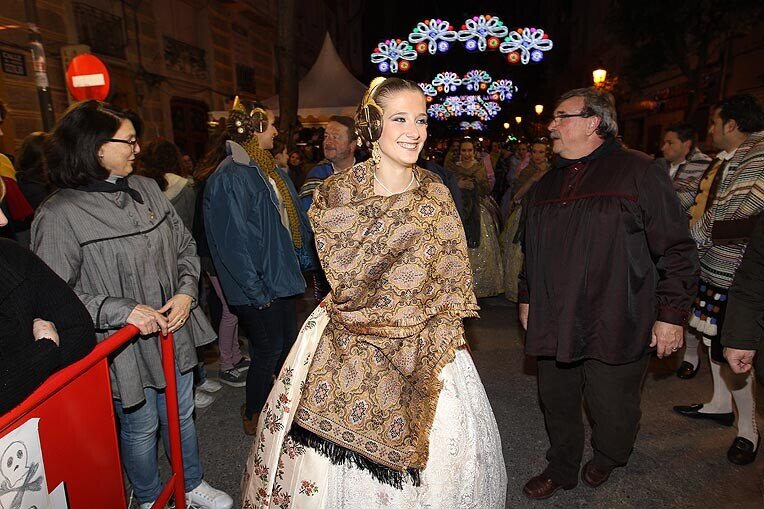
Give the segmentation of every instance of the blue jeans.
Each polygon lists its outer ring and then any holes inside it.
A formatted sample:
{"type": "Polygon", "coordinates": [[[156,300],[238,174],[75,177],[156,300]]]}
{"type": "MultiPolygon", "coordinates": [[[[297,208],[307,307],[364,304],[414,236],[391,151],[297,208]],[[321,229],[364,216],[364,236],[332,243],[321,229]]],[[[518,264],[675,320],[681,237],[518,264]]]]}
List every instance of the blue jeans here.
{"type": "MultiPolygon", "coordinates": [[[[122,459],[124,467],[139,503],[152,502],[160,495],[162,488],[159,473],[157,447],[158,443],[157,432],[160,426],[165,450],[169,457],[168,426],[164,390],[146,388],[144,391],[146,402],[124,410],[119,400],[114,400],[115,410],[120,422],[120,436],[122,459]]],[[[197,437],[193,416],[194,408],[193,392],[194,370],[182,375],[176,369],[181,442],[183,457],[185,484],[185,491],[190,492],[202,482],[203,472],[199,457],[197,437]]]]}

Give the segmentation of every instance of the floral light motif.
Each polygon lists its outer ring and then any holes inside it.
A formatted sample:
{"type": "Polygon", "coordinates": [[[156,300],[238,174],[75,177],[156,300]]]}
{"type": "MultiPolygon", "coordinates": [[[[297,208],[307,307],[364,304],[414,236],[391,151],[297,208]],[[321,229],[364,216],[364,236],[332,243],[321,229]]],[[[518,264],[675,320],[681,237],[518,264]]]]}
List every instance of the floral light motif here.
{"type": "Polygon", "coordinates": [[[484,124],[480,121],[478,121],[470,122],[465,121],[460,123],[460,126],[462,130],[476,130],[481,131],[485,129],[485,128],[484,124]]]}
{"type": "Polygon", "coordinates": [[[480,15],[466,20],[457,35],[458,40],[465,43],[465,47],[470,51],[478,50],[484,52],[486,48],[495,49],[499,46],[499,39],[508,35],[508,29],[498,17],[489,15],[480,15]]]}
{"type": "Polygon", "coordinates": [[[445,120],[451,117],[466,116],[470,116],[477,117],[484,122],[489,120],[496,116],[501,110],[501,106],[497,103],[493,101],[486,101],[481,96],[475,95],[465,95],[463,96],[449,96],[441,103],[432,104],[428,108],[428,114],[432,117],[441,120],[445,120]]]}
{"type": "Polygon", "coordinates": [[[437,51],[446,52],[450,47],[449,42],[457,40],[457,34],[449,22],[439,19],[429,19],[419,23],[409,35],[408,39],[415,47],[418,53],[423,53],[428,50],[431,55],[435,55],[437,51]]]}
{"type": "Polygon", "coordinates": [[[503,53],[508,54],[508,61],[511,63],[518,63],[527,64],[532,60],[537,63],[543,60],[543,52],[551,50],[553,46],[553,42],[543,30],[534,27],[530,28],[525,27],[511,32],[499,46],[499,50],[503,53]]]}
{"type": "Polygon", "coordinates": [[[444,105],[439,103],[429,105],[428,109],[428,113],[431,117],[440,119],[441,120],[447,119],[450,115],[448,111],[444,105]]]}
{"type": "Polygon", "coordinates": [[[378,44],[371,56],[371,62],[377,64],[380,72],[385,73],[389,72],[393,73],[397,73],[399,68],[403,71],[407,71],[410,67],[410,61],[416,60],[417,54],[409,42],[399,39],[390,39],[378,44]]]}
{"type": "Polygon", "coordinates": [[[513,84],[511,80],[497,80],[491,83],[486,92],[495,100],[499,100],[503,101],[512,99],[514,92],[517,91],[517,87],[513,84]]]}
{"type": "Polygon", "coordinates": [[[457,74],[453,72],[443,72],[436,75],[431,82],[433,86],[435,86],[437,90],[446,93],[457,90],[455,89],[463,83],[457,74]]]}
{"type": "Polygon", "coordinates": [[[438,93],[434,85],[430,83],[420,83],[418,84],[427,98],[428,97],[435,97],[438,93]]]}
{"type": "Polygon", "coordinates": [[[484,90],[492,81],[491,76],[486,71],[480,70],[470,70],[462,79],[462,85],[466,86],[467,90],[474,91],[484,90]]]}

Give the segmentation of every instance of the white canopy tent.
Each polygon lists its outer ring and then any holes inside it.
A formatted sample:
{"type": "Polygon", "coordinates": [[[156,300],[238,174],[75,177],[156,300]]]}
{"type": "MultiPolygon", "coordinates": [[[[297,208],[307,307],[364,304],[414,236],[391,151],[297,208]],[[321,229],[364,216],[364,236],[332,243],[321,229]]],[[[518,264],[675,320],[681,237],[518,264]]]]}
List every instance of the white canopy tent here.
{"type": "MultiPolygon", "coordinates": [[[[326,123],[331,115],[338,115],[353,116],[368,86],[357,80],[342,62],[328,33],[327,33],[320,53],[313,66],[299,84],[299,94],[298,115],[303,125],[307,126],[326,123]]],[[[273,111],[278,113],[279,107],[279,98],[277,94],[264,101],[265,105],[273,111]]]]}

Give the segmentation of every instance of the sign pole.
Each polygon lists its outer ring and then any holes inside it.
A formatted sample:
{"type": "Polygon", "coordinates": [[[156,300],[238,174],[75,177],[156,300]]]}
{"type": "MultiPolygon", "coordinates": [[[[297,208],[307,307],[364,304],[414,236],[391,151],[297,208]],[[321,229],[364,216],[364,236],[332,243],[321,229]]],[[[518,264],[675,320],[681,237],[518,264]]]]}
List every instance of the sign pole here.
{"type": "Polygon", "coordinates": [[[52,130],[55,123],[55,119],[48,79],[46,69],[46,60],[42,40],[37,23],[37,12],[35,0],[25,0],[25,10],[27,21],[29,25],[29,45],[32,55],[32,61],[35,77],[42,120],[43,130],[47,132],[52,130]]]}

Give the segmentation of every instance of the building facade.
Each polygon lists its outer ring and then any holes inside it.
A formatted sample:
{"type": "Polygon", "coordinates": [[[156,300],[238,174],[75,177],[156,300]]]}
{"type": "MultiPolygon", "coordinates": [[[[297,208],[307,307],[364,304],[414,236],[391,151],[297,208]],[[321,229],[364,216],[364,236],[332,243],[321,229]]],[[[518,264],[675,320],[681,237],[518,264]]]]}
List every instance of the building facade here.
{"type": "MultiPolygon", "coordinates": [[[[163,136],[172,140],[186,153],[197,159],[205,150],[208,132],[208,112],[225,109],[235,94],[261,100],[276,94],[277,76],[275,54],[279,2],[275,0],[37,0],[38,24],[45,49],[48,76],[55,114],[59,117],[73,101],[65,87],[65,67],[74,55],[88,51],[99,57],[109,68],[112,89],[107,100],[119,106],[137,111],[145,121],[144,138],[163,136]]],[[[0,96],[9,110],[0,139],[0,151],[13,153],[27,134],[42,129],[42,125],[26,27],[25,0],[3,0],[0,10],[0,40],[2,67],[0,74],[0,96]]],[[[312,1],[296,2],[298,74],[303,76],[315,60],[326,32],[331,34],[341,56],[351,70],[360,73],[362,48],[356,25],[360,27],[359,2],[337,0],[333,2],[312,1]]]]}

